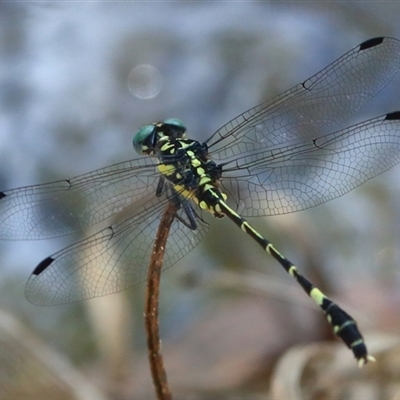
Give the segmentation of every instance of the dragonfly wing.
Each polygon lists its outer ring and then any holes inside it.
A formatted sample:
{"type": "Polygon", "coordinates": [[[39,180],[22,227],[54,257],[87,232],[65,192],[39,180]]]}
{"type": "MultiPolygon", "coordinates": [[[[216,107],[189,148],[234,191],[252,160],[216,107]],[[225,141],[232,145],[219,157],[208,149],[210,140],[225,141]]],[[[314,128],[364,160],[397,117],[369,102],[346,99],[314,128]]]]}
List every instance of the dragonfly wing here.
{"type": "MultiPolygon", "coordinates": [[[[58,252],[42,261],[35,269],[27,282],[26,291],[27,298],[34,304],[45,305],[63,304],[105,295],[123,290],[146,279],[147,269],[160,219],[168,200],[154,197],[151,201],[144,205],[136,215],[119,223],[112,225],[89,237],[58,252]]],[[[167,243],[163,265],[163,269],[170,267],[191,250],[203,237],[209,226],[199,219],[196,230],[190,229],[176,218],[171,227],[167,243]]]]}
{"type": "Polygon", "coordinates": [[[0,239],[15,239],[20,240],[41,239],[69,234],[98,223],[136,202],[146,202],[154,195],[159,175],[156,171],[156,166],[147,160],[138,159],[113,165],[66,180],[14,189],[0,193],[0,239]]]}
{"type": "Polygon", "coordinates": [[[267,150],[263,149],[237,158],[225,166],[223,172],[224,179],[227,179],[228,190],[237,203],[244,216],[278,215],[306,209],[343,195],[368,180],[389,169],[400,161],[400,112],[393,112],[352,126],[342,130],[304,142],[300,141],[294,142],[267,150]],[[229,179],[233,182],[230,186],[229,179]]]}
{"type": "Polygon", "coordinates": [[[226,124],[207,140],[209,151],[215,161],[226,162],[240,154],[290,142],[297,139],[307,140],[325,133],[327,129],[332,127],[355,112],[366,103],[391,81],[400,68],[400,41],[393,38],[376,38],[367,41],[351,50],[310,78],[280,95],[245,112],[226,124]]]}

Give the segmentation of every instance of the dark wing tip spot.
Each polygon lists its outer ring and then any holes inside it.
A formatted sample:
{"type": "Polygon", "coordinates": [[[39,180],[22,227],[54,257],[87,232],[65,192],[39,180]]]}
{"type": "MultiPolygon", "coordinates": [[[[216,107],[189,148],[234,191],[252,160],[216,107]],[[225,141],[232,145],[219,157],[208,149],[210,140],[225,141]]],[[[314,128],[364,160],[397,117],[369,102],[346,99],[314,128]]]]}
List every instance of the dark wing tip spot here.
{"type": "Polygon", "coordinates": [[[0,199],[1,199],[7,196],[4,192],[0,192],[0,199]]]}
{"type": "Polygon", "coordinates": [[[389,113],[386,115],[385,120],[399,120],[400,118],[400,111],[394,111],[396,112],[389,113]]]}
{"type": "Polygon", "coordinates": [[[41,274],[54,260],[52,257],[47,257],[47,258],[40,262],[36,267],[32,273],[32,274],[37,276],[41,274]]]}
{"type": "Polygon", "coordinates": [[[377,37],[368,40],[360,44],[359,49],[360,47],[360,51],[368,49],[376,46],[382,43],[384,39],[384,37],[377,37]]]}

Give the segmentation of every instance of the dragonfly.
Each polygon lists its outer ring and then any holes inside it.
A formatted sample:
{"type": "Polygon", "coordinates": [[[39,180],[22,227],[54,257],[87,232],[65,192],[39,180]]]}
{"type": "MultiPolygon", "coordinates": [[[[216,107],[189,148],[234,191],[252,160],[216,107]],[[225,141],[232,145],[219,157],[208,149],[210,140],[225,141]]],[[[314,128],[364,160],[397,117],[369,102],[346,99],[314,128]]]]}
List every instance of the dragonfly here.
{"type": "Polygon", "coordinates": [[[133,148],[143,157],[109,166],[73,178],[0,192],[0,239],[26,240],[43,239],[70,234],[103,223],[98,231],[44,259],[35,268],[26,285],[26,296],[33,304],[46,305],[63,304],[118,292],[145,280],[148,263],[161,216],[167,205],[173,202],[177,210],[169,235],[162,269],[172,266],[199,243],[209,229],[203,215],[211,214],[217,219],[227,217],[272,256],[315,302],[321,308],[334,332],[352,351],[360,366],[374,359],[369,353],[355,320],[308,280],[291,261],[249,223],[246,218],[285,214],[307,209],[341,196],[370,179],[392,167],[400,161],[400,111],[391,112],[339,130],[333,130],[334,126],[358,110],[390,82],[400,68],[400,41],[387,37],[378,37],[363,42],[308,79],[272,99],[250,109],[228,122],[203,142],[189,138],[184,123],[175,117],[144,126],[133,137],[133,148]]]}

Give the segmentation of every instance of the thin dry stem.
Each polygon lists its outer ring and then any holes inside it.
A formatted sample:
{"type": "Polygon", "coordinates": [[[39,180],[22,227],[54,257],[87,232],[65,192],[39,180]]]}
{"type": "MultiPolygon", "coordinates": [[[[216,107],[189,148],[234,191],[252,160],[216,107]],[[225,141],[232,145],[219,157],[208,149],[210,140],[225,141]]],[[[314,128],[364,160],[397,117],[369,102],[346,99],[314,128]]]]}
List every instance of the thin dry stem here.
{"type": "Polygon", "coordinates": [[[160,400],[170,400],[172,397],[168,384],[162,356],[160,348],[159,325],[158,316],[159,291],[161,272],[166,245],[171,225],[175,217],[177,209],[177,205],[171,201],[166,208],[162,216],[154,244],[148,272],[145,311],[144,315],[147,337],[148,354],[151,372],[156,391],[157,398],[160,400]]]}

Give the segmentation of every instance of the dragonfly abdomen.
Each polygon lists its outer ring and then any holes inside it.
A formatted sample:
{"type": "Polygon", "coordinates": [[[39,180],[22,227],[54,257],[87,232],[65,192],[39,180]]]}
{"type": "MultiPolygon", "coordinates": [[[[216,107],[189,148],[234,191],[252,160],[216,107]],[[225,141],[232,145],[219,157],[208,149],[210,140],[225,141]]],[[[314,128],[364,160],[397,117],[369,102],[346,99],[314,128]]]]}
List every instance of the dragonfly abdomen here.
{"type": "Polygon", "coordinates": [[[251,237],[286,270],[286,272],[298,282],[302,288],[315,302],[322,310],[331,326],[334,333],[341,338],[344,342],[352,351],[360,367],[369,361],[375,361],[375,358],[369,355],[363,338],[354,319],[331,300],[319,289],[313,285],[310,281],[301,274],[296,266],[276,249],[273,244],[256,231],[247,221],[232,209],[221,199],[216,206],[220,212],[229,218],[243,231],[251,237]]]}

